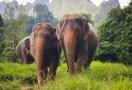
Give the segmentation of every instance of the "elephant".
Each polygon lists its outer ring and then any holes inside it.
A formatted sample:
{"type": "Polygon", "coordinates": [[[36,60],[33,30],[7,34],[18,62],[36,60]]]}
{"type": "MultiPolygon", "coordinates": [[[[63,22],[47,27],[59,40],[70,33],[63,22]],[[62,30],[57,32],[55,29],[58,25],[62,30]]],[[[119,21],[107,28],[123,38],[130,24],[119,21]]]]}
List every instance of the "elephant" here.
{"type": "Polygon", "coordinates": [[[55,31],[56,33],[56,29],[54,29],[52,25],[48,23],[37,23],[33,28],[32,33],[31,31],[30,44],[30,50],[31,54],[35,60],[35,61],[37,72],[38,87],[40,87],[44,85],[44,83],[43,81],[45,81],[47,77],[47,74],[49,78],[54,79],[55,75],[56,75],[56,71],[59,64],[60,55],[61,51],[61,44],[58,40],[55,31]],[[48,70],[49,67],[49,72],[48,70]]]}
{"type": "Polygon", "coordinates": [[[67,63],[69,75],[72,76],[77,72],[82,70],[83,68],[86,69],[90,64],[93,58],[95,52],[97,48],[99,40],[98,41],[98,36],[96,34],[93,30],[89,28],[88,22],[85,20],[79,15],[75,13],[73,14],[66,14],[60,18],[60,19],[57,26],[56,30],[56,34],[59,41],[61,41],[62,45],[62,49],[63,48],[67,63]]]}
{"type": "Polygon", "coordinates": [[[30,53],[30,40],[29,42],[30,36],[28,36],[26,37],[19,41],[19,42],[16,47],[16,53],[21,63],[22,65],[22,63],[26,64],[30,64],[34,62],[34,60],[30,53]]]}

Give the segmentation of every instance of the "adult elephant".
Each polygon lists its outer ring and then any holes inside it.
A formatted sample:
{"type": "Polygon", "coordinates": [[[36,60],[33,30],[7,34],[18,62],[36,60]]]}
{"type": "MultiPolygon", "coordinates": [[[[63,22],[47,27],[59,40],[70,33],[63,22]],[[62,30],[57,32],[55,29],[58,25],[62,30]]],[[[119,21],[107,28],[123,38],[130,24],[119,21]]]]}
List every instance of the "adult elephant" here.
{"type": "Polygon", "coordinates": [[[98,36],[89,28],[88,23],[86,20],[82,19],[80,15],[76,14],[66,14],[60,19],[58,25],[57,24],[57,29],[56,33],[59,41],[60,40],[61,40],[63,49],[66,57],[68,68],[68,70],[71,77],[76,71],[79,71],[83,69],[81,68],[87,68],[90,64],[92,60],[94,54],[97,48],[98,44],[98,36]],[[76,62],[76,66],[75,64],[76,62]]]}
{"type": "Polygon", "coordinates": [[[30,36],[28,36],[26,37],[19,41],[19,42],[16,47],[16,53],[21,63],[28,64],[35,62],[34,61],[34,60],[30,53],[30,40],[29,42],[30,36]]]}
{"type": "Polygon", "coordinates": [[[60,56],[61,48],[60,44],[58,44],[58,40],[55,33],[57,31],[48,23],[39,23],[35,25],[32,31],[30,39],[30,50],[31,54],[35,60],[37,71],[38,87],[39,87],[43,86],[43,80],[45,80],[47,76],[48,73],[49,78],[54,78],[55,74],[56,76],[56,71],[59,64],[59,60],[60,56]],[[49,70],[48,72],[48,68],[49,66],[49,70]]]}

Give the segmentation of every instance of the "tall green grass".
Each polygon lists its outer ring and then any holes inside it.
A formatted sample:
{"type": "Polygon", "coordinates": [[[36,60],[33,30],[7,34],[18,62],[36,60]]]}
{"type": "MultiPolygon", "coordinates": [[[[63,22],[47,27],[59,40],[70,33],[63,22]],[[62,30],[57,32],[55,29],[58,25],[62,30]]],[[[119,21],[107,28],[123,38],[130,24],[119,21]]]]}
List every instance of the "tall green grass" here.
{"type": "Polygon", "coordinates": [[[36,83],[36,71],[35,66],[34,64],[28,65],[21,65],[17,63],[9,63],[5,62],[7,63],[0,63],[0,90],[20,90],[21,86],[23,86],[32,85],[36,83]]]}
{"type": "Polygon", "coordinates": [[[73,77],[70,78],[68,75],[67,68],[65,64],[59,67],[58,70],[58,75],[56,77],[55,81],[52,81],[48,83],[44,86],[42,90],[132,90],[132,67],[127,67],[121,64],[104,63],[98,62],[100,61],[92,62],[90,66],[87,70],[83,70],[82,72],[78,73],[73,77]],[[62,68],[63,66],[63,70],[62,68]]]}
{"type": "MultiPolygon", "coordinates": [[[[88,69],[84,70],[83,71],[76,74],[72,77],[69,77],[69,75],[67,71],[67,67],[65,63],[60,65],[57,70],[57,74],[55,80],[47,80],[47,81],[41,89],[42,90],[132,90],[132,67],[130,66],[124,66],[123,64],[109,63],[102,63],[98,61],[93,61],[88,69]]],[[[0,63],[0,90],[21,90],[19,89],[26,90],[37,90],[36,67],[35,66],[35,64],[27,65],[22,65],[15,63],[0,63]]]]}

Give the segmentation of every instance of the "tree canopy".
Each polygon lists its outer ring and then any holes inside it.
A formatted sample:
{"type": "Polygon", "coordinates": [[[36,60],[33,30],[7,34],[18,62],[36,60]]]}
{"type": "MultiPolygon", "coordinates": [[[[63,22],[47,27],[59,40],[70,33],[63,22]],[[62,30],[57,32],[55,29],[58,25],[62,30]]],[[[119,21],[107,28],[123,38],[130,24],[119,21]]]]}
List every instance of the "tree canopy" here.
{"type": "Polygon", "coordinates": [[[122,10],[119,6],[110,10],[109,14],[108,12],[108,17],[98,26],[98,30],[99,40],[100,41],[98,49],[96,55],[96,59],[98,59],[102,61],[106,61],[108,60],[112,61],[121,62],[125,64],[132,64],[132,1],[131,1],[128,6],[123,9],[122,10]]]}

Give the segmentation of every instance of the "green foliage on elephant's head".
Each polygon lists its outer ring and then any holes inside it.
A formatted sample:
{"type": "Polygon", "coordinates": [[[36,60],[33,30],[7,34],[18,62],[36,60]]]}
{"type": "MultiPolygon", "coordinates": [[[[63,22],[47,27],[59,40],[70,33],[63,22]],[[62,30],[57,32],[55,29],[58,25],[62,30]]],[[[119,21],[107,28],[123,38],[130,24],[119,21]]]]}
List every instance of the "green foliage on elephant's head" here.
{"type": "Polygon", "coordinates": [[[92,15],[83,13],[80,13],[81,17],[86,20],[89,21],[87,22],[91,24],[94,25],[94,21],[92,19],[92,15]]]}

